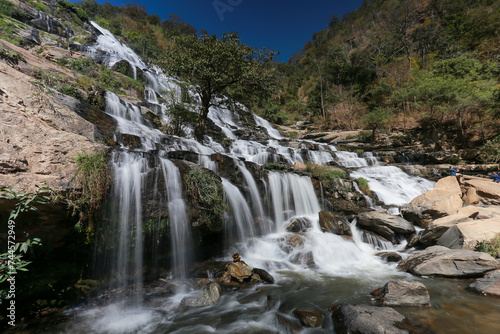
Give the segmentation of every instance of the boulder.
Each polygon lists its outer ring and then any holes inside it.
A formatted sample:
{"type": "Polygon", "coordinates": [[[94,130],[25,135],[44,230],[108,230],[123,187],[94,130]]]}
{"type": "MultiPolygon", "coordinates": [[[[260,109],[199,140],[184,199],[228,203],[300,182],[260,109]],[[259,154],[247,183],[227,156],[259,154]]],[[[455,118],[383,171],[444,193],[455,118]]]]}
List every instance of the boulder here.
{"type": "Polygon", "coordinates": [[[305,235],[301,233],[296,233],[298,234],[288,234],[284,237],[278,240],[280,248],[284,251],[290,254],[293,250],[303,246],[305,241],[306,241],[305,235]]]}
{"type": "Polygon", "coordinates": [[[481,203],[489,205],[500,205],[500,184],[493,182],[489,179],[482,178],[469,176],[464,176],[464,186],[474,188],[476,193],[479,197],[481,203]]]}
{"type": "Polygon", "coordinates": [[[324,210],[319,212],[319,223],[321,228],[323,232],[328,232],[333,233],[339,235],[352,235],[351,229],[349,225],[340,218],[334,215],[333,213],[324,210]]]}
{"type": "Polygon", "coordinates": [[[467,205],[476,204],[480,203],[480,199],[475,189],[475,188],[470,187],[472,188],[468,188],[463,195],[462,198],[464,205],[467,205]]]}
{"type": "MultiPolygon", "coordinates": [[[[468,206],[461,209],[455,214],[437,219],[429,223],[419,241],[422,245],[434,245],[441,236],[450,228],[455,225],[460,223],[472,221],[479,216],[480,217],[490,217],[484,208],[472,206],[468,206]]],[[[494,213],[489,213],[492,215],[494,213]]]]}
{"type": "Polygon", "coordinates": [[[406,220],[398,216],[391,215],[391,214],[378,211],[361,212],[358,216],[357,221],[358,226],[376,233],[390,240],[395,239],[397,233],[408,236],[415,233],[415,229],[413,225],[406,220]]]}
{"type": "Polygon", "coordinates": [[[482,294],[495,296],[500,297],[500,269],[495,271],[491,272],[484,276],[484,277],[477,280],[468,287],[471,291],[482,294]]]}
{"type": "Polygon", "coordinates": [[[229,282],[232,278],[241,283],[246,279],[250,277],[253,273],[253,272],[252,268],[247,265],[244,261],[239,261],[237,262],[232,262],[226,265],[225,272],[223,276],[223,281],[225,282],[229,282]]]}
{"type": "Polygon", "coordinates": [[[288,232],[304,232],[311,228],[312,228],[312,224],[310,220],[304,217],[295,217],[297,218],[292,218],[290,222],[284,229],[288,232]]]}
{"type": "Polygon", "coordinates": [[[204,287],[199,297],[185,298],[181,301],[181,306],[194,307],[201,307],[211,305],[216,303],[220,298],[221,292],[222,290],[219,284],[215,282],[213,282],[208,285],[204,287]]]}
{"type": "Polygon", "coordinates": [[[258,268],[254,268],[253,271],[256,275],[257,273],[263,281],[270,284],[274,284],[275,282],[273,276],[263,269],[258,268]]]}
{"type": "Polygon", "coordinates": [[[322,326],[321,325],[323,320],[323,317],[321,313],[313,309],[309,308],[298,308],[294,310],[294,314],[300,321],[304,326],[313,328],[322,326]]]}
{"type": "Polygon", "coordinates": [[[418,196],[410,202],[406,209],[403,210],[403,214],[404,218],[418,226],[425,227],[429,224],[429,222],[435,219],[454,214],[461,208],[463,203],[460,195],[456,193],[444,190],[432,190],[418,196]]]}
{"type": "Polygon", "coordinates": [[[447,176],[449,177],[440,178],[442,179],[438,180],[434,186],[434,190],[445,191],[447,191],[460,196],[462,195],[462,191],[460,185],[456,176],[447,176]]]}
{"type": "Polygon", "coordinates": [[[467,250],[449,249],[442,246],[432,246],[411,256],[407,259],[399,264],[398,268],[418,276],[424,276],[431,275],[447,277],[477,277],[482,275],[486,272],[499,268],[500,264],[490,255],[482,252],[478,252],[467,250]]]}
{"type": "Polygon", "coordinates": [[[393,252],[386,253],[384,252],[385,253],[381,253],[375,254],[384,260],[388,262],[399,262],[402,260],[402,256],[400,254],[393,252]]]}
{"type": "Polygon", "coordinates": [[[398,281],[387,282],[383,288],[375,290],[372,294],[377,304],[377,305],[390,306],[430,306],[430,299],[429,294],[424,284],[420,282],[413,282],[403,281],[398,281]]]}
{"type": "Polygon", "coordinates": [[[454,249],[464,249],[473,250],[478,242],[485,241],[490,241],[496,237],[500,232],[500,217],[483,220],[476,220],[455,225],[449,229],[437,240],[437,244],[443,246],[454,249]]]}
{"type": "Polygon", "coordinates": [[[336,334],[405,334],[410,333],[401,327],[405,317],[392,308],[386,307],[380,307],[365,305],[341,305],[332,312],[332,318],[336,334]]]}

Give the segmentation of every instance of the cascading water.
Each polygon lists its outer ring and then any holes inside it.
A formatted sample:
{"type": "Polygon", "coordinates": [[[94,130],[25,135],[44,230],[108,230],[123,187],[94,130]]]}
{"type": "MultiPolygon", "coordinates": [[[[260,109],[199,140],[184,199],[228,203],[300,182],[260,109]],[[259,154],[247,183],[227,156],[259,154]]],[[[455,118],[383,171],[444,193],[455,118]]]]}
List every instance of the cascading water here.
{"type": "Polygon", "coordinates": [[[171,230],[170,228],[173,257],[174,259],[174,278],[181,282],[185,282],[188,270],[193,261],[192,246],[192,238],[188,219],[186,206],[182,194],[182,183],[180,173],[177,167],[170,161],[166,159],[161,159],[161,163],[166,185],[166,190],[169,203],[168,206],[171,230]]]}
{"type": "MultiPolygon", "coordinates": [[[[222,184],[228,209],[225,215],[228,250],[236,250],[249,265],[267,270],[275,277],[278,283],[265,289],[249,289],[225,294],[217,304],[201,308],[178,311],[179,295],[151,304],[145,303],[134,311],[113,305],[83,310],[77,320],[64,326],[64,332],[81,333],[137,333],[258,332],[280,332],[286,329],[275,319],[277,314],[290,314],[296,305],[313,305],[323,310],[336,303],[354,303],[363,301],[367,293],[391,280],[408,276],[375,256],[376,247],[363,241],[363,232],[356,229],[355,222],[351,224],[354,242],[346,241],[342,237],[320,231],[318,212],[321,208],[310,178],[291,173],[269,172],[267,182],[255,179],[242,160],[260,165],[270,162],[311,162],[321,164],[337,163],[349,169],[352,177],[363,177],[369,181],[371,189],[382,202],[399,206],[407,204],[411,199],[433,187],[431,182],[405,174],[399,168],[379,165],[376,157],[368,153],[360,156],[356,153],[338,151],[334,146],[308,141],[288,141],[266,121],[255,115],[251,117],[257,126],[264,128],[268,135],[266,139],[252,140],[239,138],[238,131],[247,129],[233,110],[221,107],[211,107],[209,117],[228,139],[223,145],[207,135],[203,145],[192,139],[166,135],[155,129],[144,119],[139,108],[108,91],[106,112],[117,120],[118,128],[116,139],[121,148],[113,153],[113,165],[115,177],[113,198],[120,200],[115,209],[116,232],[119,239],[114,267],[121,284],[132,283],[139,296],[142,289],[142,253],[141,220],[142,192],[146,191],[144,177],[149,169],[159,170],[165,178],[173,259],[174,278],[178,281],[186,280],[193,254],[189,252],[194,246],[186,205],[183,199],[180,172],[173,162],[165,158],[171,151],[189,151],[198,155],[198,164],[219,174],[218,168],[212,158],[213,153],[225,154],[234,159],[244,181],[241,185],[222,177],[222,184]],[[285,228],[292,218],[304,219],[310,225],[303,233],[287,233],[285,228]],[[119,137],[126,134],[140,138],[141,148],[130,149],[119,137]],[[158,166],[149,166],[144,154],[157,155],[158,166]],[[266,192],[259,190],[258,182],[265,184],[266,192]]],[[[175,80],[166,76],[158,68],[149,68],[129,49],[118,41],[106,30],[93,23],[101,33],[96,44],[88,52],[111,66],[122,59],[141,70],[148,83],[145,93],[146,100],[157,107],[161,120],[169,122],[162,103],[169,91],[178,97],[183,91],[175,80]]],[[[333,324],[325,312],[325,323],[322,330],[333,332],[333,324]]],[[[378,244],[379,249],[392,247],[386,244],[378,244]]]]}

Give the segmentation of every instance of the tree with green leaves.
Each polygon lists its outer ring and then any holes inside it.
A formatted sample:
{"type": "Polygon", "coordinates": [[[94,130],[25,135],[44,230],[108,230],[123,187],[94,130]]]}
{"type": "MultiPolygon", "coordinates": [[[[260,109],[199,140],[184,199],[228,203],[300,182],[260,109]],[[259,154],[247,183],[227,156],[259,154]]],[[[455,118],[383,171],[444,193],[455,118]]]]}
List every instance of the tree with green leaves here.
{"type": "Polygon", "coordinates": [[[192,84],[195,91],[201,101],[201,108],[195,129],[195,138],[199,141],[203,140],[208,113],[211,106],[227,105],[230,100],[238,99],[240,103],[242,97],[249,97],[262,98],[271,94],[274,88],[273,70],[270,64],[276,53],[266,48],[257,50],[242,43],[237,33],[225,33],[222,37],[203,35],[199,37],[192,35],[182,35],[174,38],[174,46],[166,50],[166,55],[157,60],[157,64],[168,73],[181,78],[192,84]]]}

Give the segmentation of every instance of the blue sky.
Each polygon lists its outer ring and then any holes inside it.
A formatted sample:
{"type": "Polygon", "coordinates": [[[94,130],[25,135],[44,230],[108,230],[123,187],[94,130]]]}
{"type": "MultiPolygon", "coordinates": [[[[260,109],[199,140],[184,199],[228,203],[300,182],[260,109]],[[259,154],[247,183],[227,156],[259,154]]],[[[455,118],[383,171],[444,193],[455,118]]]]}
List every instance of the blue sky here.
{"type": "MultiPolygon", "coordinates": [[[[224,32],[238,31],[243,42],[256,48],[268,47],[281,52],[278,59],[285,62],[309,40],[311,40],[313,33],[325,29],[328,25],[330,17],[335,14],[342,18],[345,13],[350,12],[361,6],[363,0],[346,0],[342,1],[330,0],[230,0],[136,0],[136,2],[145,6],[149,14],[156,14],[164,19],[168,19],[168,14],[177,14],[186,22],[190,23],[199,31],[204,28],[211,34],[220,35],[224,32]]],[[[120,6],[128,2],[121,0],[96,1],[101,4],[108,2],[116,6],[120,6]]]]}

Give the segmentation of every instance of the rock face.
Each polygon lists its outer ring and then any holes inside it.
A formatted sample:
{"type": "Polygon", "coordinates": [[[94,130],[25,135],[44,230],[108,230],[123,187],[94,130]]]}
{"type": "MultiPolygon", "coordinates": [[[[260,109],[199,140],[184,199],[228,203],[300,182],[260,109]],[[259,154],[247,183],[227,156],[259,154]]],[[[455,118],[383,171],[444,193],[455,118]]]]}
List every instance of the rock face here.
{"type": "Polygon", "coordinates": [[[304,326],[313,328],[321,326],[323,319],[323,317],[320,312],[317,311],[313,309],[305,308],[299,308],[294,310],[294,315],[297,316],[300,321],[304,326]]]}
{"type": "Polygon", "coordinates": [[[216,303],[219,299],[222,291],[220,286],[217,282],[213,282],[208,285],[204,287],[199,297],[191,298],[186,298],[181,301],[181,306],[194,307],[201,307],[211,305],[216,303]]]}
{"type": "Polygon", "coordinates": [[[452,250],[442,246],[433,246],[413,255],[398,265],[398,268],[418,276],[424,276],[431,275],[447,277],[477,277],[482,275],[486,272],[496,269],[500,267],[500,263],[495,260],[491,255],[481,252],[476,252],[468,250],[452,250]]]}
{"type": "Polygon", "coordinates": [[[252,275],[253,271],[244,261],[240,261],[236,262],[233,262],[226,265],[225,272],[223,276],[222,281],[227,283],[233,279],[241,283],[252,275]]]}
{"type": "Polygon", "coordinates": [[[482,204],[493,205],[500,205],[500,185],[488,179],[481,178],[477,177],[468,176],[464,176],[464,187],[473,187],[479,199],[482,204]]]}
{"type": "Polygon", "coordinates": [[[333,233],[339,235],[347,235],[351,236],[352,234],[350,226],[332,213],[324,210],[319,212],[319,223],[321,228],[323,232],[328,232],[333,233]]]}
{"type": "Polygon", "coordinates": [[[403,212],[404,218],[418,226],[422,227],[426,227],[432,220],[456,213],[461,208],[463,203],[460,195],[455,193],[443,190],[432,190],[414,198],[403,212]]]}
{"type": "Polygon", "coordinates": [[[500,269],[495,271],[491,272],[486,275],[482,278],[478,279],[477,281],[469,285],[470,290],[481,294],[490,295],[500,297],[500,269]]]}
{"type": "Polygon", "coordinates": [[[397,242],[396,234],[400,234],[408,236],[416,232],[413,225],[406,220],[398,216],[394,216],[380,211],[371,211],[369,212],[364,212],[358,215],[358,219],[357,221],[359,226],[380,235],[394,243],[397,242]]]}
{"type": "Polygon", "coordinates": [[[473,250],[478,242],[485,241],[490,241],[496,237],[500,232],[500,217],[484,220],[479,220],[457,224],[449,229],[438,239],[437,244],[443,246],[454,249],[464,249],[473,250]]]}
{"type": "Polygon", "coordinates": [[[420,282],[397,281],[387,282],[383,288],[377,290],[372,293],[378,305],[389,306],[430,306],[430,299],[429,294],[424,284],[420,282]]]}
{"type": "Polygon", "coordinates": [[[332,318],[335,329],[335,333],[340,334],[405,334],[410,332],[406,330],[397,327],[404,321],[405,317],[393,309],[388,307],[379,307],[364,305],[342,305],[335,310],[332,314],[332,318]]]}
{"type": "Polygon", "coordinates": [[[64,105],[59,103],[53,96],[36,91],[36,86],[31,84],[32,77],[26,75],[0,62],[0,80],[2,84],[0,98],[0,121],[2,132],[0,139],[0,188],[12,185],[15,191],[30,192],[35,191],[35,185],[43,185],[46,181],[48,186],[58,190],[69,188],[76,171],[75,160],[77,154],[83,151],[92,152],[106,149],[103,145],[94,142],[96,127],[88,122],[64,105]]]}

